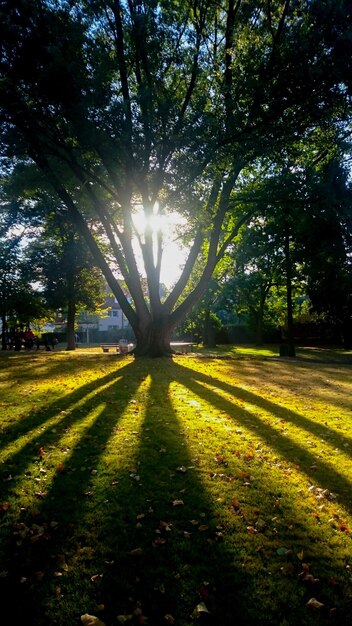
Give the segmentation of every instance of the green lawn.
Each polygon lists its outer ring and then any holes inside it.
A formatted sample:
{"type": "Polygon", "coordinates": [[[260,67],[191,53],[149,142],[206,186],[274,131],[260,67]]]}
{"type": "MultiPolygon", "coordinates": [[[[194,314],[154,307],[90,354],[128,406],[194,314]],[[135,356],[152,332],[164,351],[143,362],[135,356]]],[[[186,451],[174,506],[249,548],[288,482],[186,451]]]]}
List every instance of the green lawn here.
{"type": "Polygon", "coordinates": [[[298,350],[296,359],[279,359],[277,347],[261,352],[252,347],[218,349],[211,353],[152,360],[101,353],[100,348],[56,353],[0,353],[0,557],[1,623],[34,626],[75,626],[84,614],[96,616],[91,625],[145,624],[149,626],[210,624],[214,626],[264,626],[345,625],[352,623],[352,488],[351,353],[309,349],[298,350]]]}

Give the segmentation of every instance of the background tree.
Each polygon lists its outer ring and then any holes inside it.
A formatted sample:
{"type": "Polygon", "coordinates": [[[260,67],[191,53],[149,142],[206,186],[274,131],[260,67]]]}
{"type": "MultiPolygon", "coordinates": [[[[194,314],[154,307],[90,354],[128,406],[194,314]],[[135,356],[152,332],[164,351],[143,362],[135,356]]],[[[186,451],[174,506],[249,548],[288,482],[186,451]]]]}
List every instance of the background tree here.
{"type": "Polygon", "coordinates": [[[305,271],[308,278],[307,292],[310,298],[313,309],[324,317],[336,330],[336,336],[340,335],[346,349],[350,349],[352,345],[352,237],[352,190],[348,170],[341,165],[341,161],[334,160],[320,168],[318,172],[309,172],[309,177],[312,182],[314,193],[309,196],[303,236],[305,267],[305,271]]]}
{"type": "Polygon", "coordinates": [[[21,237],[15,235],[11,236],[7,231],[5,236],[0,237],[0,308],[2,335],[2,349],[7,350],[7,332],[10,326],[23,325],[29,325],[32,318],[42,316],[44,309],[44,305],[39,295],[28,282],[27,275],[27,267],[21,251],[21,237]]]}
{"type": "Polygon", "coordinates": [[[76,345],[75,338],[75,322],[78,309],[83,307],[88,311],[93,312],[104,302],[104,296],[105,282],[100,271],[92,263],[92,257],[84,241],[66,224],[53,215],[51,220],[46,224],[41,236],[27,251],[31,266],[41,286],[42,294],[48,308],[52,310],[62,309],[66,311],[67,319],[67,350],[74,350],[76,345]]]}

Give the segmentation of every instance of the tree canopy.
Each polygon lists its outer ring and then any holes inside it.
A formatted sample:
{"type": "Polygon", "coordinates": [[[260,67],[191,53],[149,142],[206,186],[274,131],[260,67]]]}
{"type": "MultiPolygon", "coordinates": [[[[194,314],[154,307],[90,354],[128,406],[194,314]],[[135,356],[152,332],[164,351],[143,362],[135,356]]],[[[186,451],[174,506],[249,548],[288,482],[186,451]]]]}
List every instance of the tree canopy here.
{"type": "Polygon", "coordinates": [[[1,152],[10,173],[24,163],[34,163],[60,200],[59,209],[84,238],[136,334],[136,354],[159,355],[170,352],[170,334],[203,293],[216,266],[243,225],[247,223],[253,212],[238,200],[245,187],[251,184],[253,166],[265,161],[275,162],[286,146],[314,142],[311,154],[317,156],[320,136],[322,149],[328,150],[328,133],[345,133],[350,117],[352,40],[350,28],[351,1],[253,0],[106,0],[78,1],[20,0],[15,4],[5,0],[1,5],[0,109],[1,131],[1,152]],[[165,299],[160,296],[160,276],[164,247],[160,218],[172,212],[184,217],[180,234],[190,250],[177,283],[165,299]],[[144,230],[136,227],[136,215],[144,213],[144,230]],[[200,259],[202,269],[194,281],[191,276],[200,259]],[[137,261],[136,244],[142,259],[142,269],[137,261]],[[123,279],[127,290],[122,289],[119,277],[123,279]],[[146,279],[147,295],[142,287],[146,279]]]}

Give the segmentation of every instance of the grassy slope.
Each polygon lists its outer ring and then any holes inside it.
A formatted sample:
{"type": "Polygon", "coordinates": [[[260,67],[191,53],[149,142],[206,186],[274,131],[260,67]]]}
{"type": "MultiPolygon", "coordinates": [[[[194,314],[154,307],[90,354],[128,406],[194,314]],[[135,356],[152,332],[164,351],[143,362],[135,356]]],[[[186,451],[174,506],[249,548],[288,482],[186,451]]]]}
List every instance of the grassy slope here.
{"type": "Polygon", "coordinates": [[[245,348],[235,350],[235,358],[179,357],[149,361],[91,352],[0,355],[0,462],[0,528],[1,552],[0,591],[11,622],[39,626],[74,626],[84,613],[96,615],[109,626],[121,623],[155,626],[170,623],[187,626],[195,623],[265,625],[349,624],[352,616],[351,495],[352,462],[351,371],[347,355],[303,350],[295,360],[270,358],[275,351],[259,355],[245,348]],[[306,607],[311,597],[323,604],[320,608],[306,607]],[[193,613],[201,602],[211,613],[193,613]],[[8,602],[10,592],[18,601],[8,602]]]}

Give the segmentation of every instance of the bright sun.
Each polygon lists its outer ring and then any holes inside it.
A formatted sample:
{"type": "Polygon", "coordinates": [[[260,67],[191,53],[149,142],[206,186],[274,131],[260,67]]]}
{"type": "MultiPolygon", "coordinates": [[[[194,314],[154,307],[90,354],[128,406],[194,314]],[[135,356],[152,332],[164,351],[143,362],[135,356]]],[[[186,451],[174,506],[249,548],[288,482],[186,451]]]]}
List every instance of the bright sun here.
{"type": "MultiPolygon", "coordinates": [[[[136,212],[133,217],[134,226],[139,235],[142,237],[148,224],[155,235],[160,231],[162,235],[163,247],[163,251],[161,271],[161,281],[165,286],[170,287],[175,283],[179,276],[187,255],[187,250],[180,243],[177,234],[177,229],[184,223],[184,219],[180,215],[176,213],[164,215],[157,214],[158,206],[153,215],[147,221],[143,211],[136,212]]],[[[140,249],[136,238],[134,244],[134,248],[140,270],[143,275],[143,263],[140,249]]]]}

